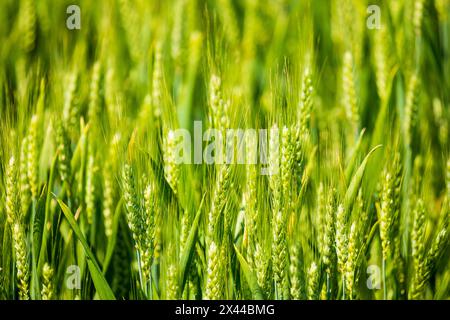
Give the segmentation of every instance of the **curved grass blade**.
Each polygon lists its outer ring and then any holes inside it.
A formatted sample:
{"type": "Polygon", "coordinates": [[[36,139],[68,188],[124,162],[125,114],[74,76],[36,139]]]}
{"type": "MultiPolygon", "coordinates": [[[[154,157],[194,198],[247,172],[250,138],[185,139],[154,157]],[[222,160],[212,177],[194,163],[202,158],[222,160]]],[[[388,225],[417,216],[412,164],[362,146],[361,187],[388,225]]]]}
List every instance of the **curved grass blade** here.
{"type": "Polygon", "coordinates": [[[363,161],[354,175],[352,179],[345,195],[344,202],[345,217],[347,218],[355,201],[357,195],[361,184],[368,161],[373,152],[383,146],[379,145],[373,148],[366,156],[363,161]]]}
{"type": "Polygon", "coordinates": [[[365,131],[365,128],[361,130],[361,131],[355,146],[348,162],[348,163],[347,167],[345,171],[346,183],[349,183],[352,175],[356,166],[360,150],[361,150],[362,142],[365,131]]]}
{"type": "Polygon", "coordinates": [[[186,246],[181,258],[180,267],[180,275],[179,273],[180,280],[180,284],[179,289],[180,287],[179,297],[183,293],[184,286],[187,280],[188,270],[194,251],[194,245],[196,241],[198,228],[205,196],[205,194],[202,199],[193,222],[186,244],[186,246]]]}
{"type": "Polygon", "coordinates": [[[56,154],[53,159],[51,168],[49,178],[48,186],[46,191],[45,210],[43,225],[42,237],[41,242],[38,261],[38,272],[42,270],[47,254],[47,248],[48,234],[49,230],[46,225],[51,221],[50,216],[51,191],[53,188],[54,179],[55,173],[55,169],[57,161],[58,154],[56,154]]]}
{"type": "Polygon", "coordinates": [[[106,280],[88,244],[70,210],[61,200],[57,199],[58,203],[62,210],[64,215],[68,221],[81,244],[82,244],[84,251],[86,255],[86,259],[91,276],[95,287],[100,298],[106,300],[116,300],[113,292],[106,280]]]}
{"type": "Polygon", "coordinates": [[[256,300],[263,300],[264,296],[262,290],[258,285],[256,275],[252,268],[249,266],[245,259],[240,253],[236,246],[234,245],[235,250],[243,272],[252,293],[252,298],[256,300]]]}

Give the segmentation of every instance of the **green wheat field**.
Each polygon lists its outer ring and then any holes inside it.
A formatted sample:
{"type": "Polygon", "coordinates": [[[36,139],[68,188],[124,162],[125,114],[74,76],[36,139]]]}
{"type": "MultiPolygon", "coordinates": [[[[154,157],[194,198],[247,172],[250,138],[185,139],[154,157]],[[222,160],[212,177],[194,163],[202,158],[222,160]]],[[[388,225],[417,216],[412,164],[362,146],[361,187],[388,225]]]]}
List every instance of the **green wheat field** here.
{"type": "Polygon", "coordinates": [[[1,0],[0,5],[0,300],[101,299],[292,299],[297,300],[450,299],[449,221],[450,203],[450,0],[329,0],[151,0],[65,1],[1,0]],[[210,128],[228,138],[229,129],[253,129],[264,134],[268,143],[252,149],[251,144],[233,143],[225,147],[235,159],[244,153],[258,161],[205,161],[209,153],[218,159],[222,148],[207,148],[213,142],[220,146],[221,139],[204,133],[210,128]],[[182,149],[177,132],[188,133],[191,149],[182,149]],[[200,148],[201,162],[193,161],[196,147],[200,148]],[[200,137],[194,142],[194,130],[201,123],[200,137]]]}

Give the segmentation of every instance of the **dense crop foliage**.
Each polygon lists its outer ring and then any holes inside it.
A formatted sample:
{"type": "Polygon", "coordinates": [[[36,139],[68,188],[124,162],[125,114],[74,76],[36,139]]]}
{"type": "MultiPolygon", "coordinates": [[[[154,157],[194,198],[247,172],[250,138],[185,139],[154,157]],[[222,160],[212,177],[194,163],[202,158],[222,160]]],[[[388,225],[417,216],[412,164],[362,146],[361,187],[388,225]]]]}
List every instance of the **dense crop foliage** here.
{"type": "Polygon", "coordinates": [[[78,1],[80,29],[72,29],[78,11],[67,10],[68,1],[1,0],[0,13],[0,299],[448,299],[450,295],[449,223],[450,191],[449,125],[450,113],[450,1],[444,0],[367,1],[363,0],[184,0],[156,1],[140,0],[78,1]],[[225,145],[235,159],[245,154],[247,161],[207,161],[212,157],[220,160],[220,138],[239,128],[261,132],[267,143],[225,145]],[[190,148],[180,150],[179,131],[188,135],[190,148]],[[216,131],[214,138],[204,132],[213,127],[216,131]],[[179,163],[180,151],[186,163],[179,163]]]}

